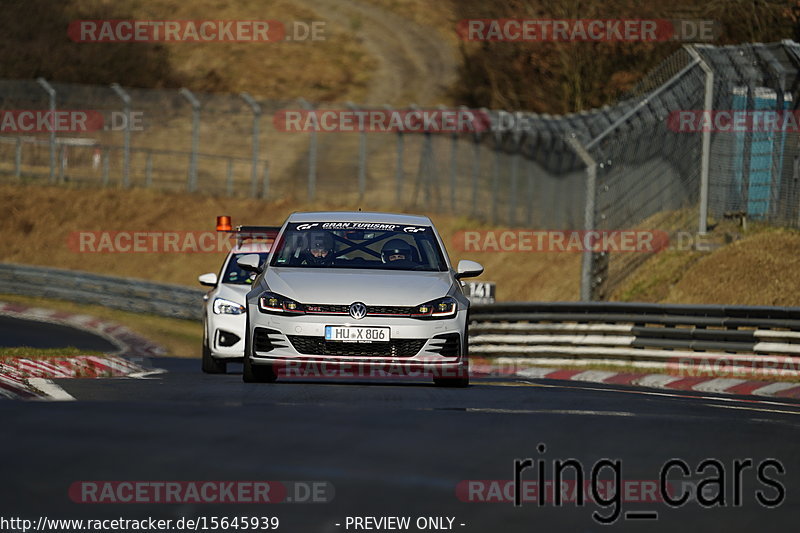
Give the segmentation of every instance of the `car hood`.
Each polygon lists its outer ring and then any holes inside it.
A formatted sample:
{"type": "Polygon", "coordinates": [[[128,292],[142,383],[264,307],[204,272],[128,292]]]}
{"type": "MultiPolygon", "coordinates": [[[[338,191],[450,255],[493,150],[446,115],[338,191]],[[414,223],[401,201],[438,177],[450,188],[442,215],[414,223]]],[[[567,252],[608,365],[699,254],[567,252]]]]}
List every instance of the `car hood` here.
{"type": "Polygon", "coordinates": [[[453,281],[449,272],[417,272],[382,270],[347,269],[293,268],[272,268],[267,269],[265,280],[270,290],[302,303],[331,304],[348,304],[359,301],[369,305],[383,305],[412,306],[443,297],[450,291],[453,281]]]}
{"type": "Polygon", "coordinates": [[[218,287],[215,297],[223,298],[240,304],[245,305],[247,293],[254,287],[249,284],[240,285],[236,284],[221,283],[218,287]]]}

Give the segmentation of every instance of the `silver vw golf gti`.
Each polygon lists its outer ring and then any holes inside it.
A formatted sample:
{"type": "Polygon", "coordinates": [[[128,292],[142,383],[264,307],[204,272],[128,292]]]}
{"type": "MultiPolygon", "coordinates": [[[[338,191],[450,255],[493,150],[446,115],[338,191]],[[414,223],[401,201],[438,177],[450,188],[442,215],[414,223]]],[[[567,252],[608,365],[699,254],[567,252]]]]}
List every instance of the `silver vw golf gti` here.
{"type": "Polygon", "coordinates": [[[258,256],[244,256],[237,261],[241,267],[258,273],[247,296],[244,366],[244,382],[273,382],[281,376],[320,377],[335,376],[368,376],[371,369],[381,369],[377,375],[430,376],[438,386],[468,386],[467,333],[469,301],[463,293],[460,279],[480,275],[484,267],[473,261],[462,261],[453,270],[439,234],[428,217],[381,213],[349,212],[293,213],[284,223],[265,263],[261,267],[258,256]]]}

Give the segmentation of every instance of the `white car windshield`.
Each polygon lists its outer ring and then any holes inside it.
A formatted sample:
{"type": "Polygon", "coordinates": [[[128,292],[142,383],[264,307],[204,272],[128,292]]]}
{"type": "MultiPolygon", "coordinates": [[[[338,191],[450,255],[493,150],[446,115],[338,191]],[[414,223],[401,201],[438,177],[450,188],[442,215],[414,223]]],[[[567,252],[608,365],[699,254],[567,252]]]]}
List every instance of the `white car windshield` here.
{"type": "Polygon", "coordinates": [[[443,254],[431,227],[392,224],[340,222],[318,222],[312,223],[290,224],[275,247],[270,265],[271,267],[382,269],[420,271],[447,271],[443,254]]]}

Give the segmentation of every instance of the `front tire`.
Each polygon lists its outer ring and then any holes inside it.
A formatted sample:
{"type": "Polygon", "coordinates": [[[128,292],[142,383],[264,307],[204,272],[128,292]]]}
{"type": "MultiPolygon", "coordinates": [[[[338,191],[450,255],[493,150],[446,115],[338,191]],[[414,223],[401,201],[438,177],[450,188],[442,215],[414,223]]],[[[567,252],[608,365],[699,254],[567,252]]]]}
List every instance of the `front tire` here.
{"type": "Polygon", "coordinates": [[[444,378],[433,378],[434,385],[439,387],[458,388],[465,388],[469,386],[469,376],[465,377],[453,378],[448,377],[444,378]]]}
{"type": "Polygon", "coordinates": [[[454,376],[434,376],[433,381],[434,385],[439,387],[462,388],[468,387],[470,381],[468,367],[467,365],[461,365],[454,376]]]}
{"type": "Polygon", "coordinates": [[[208,345],[207,339],[204,339],[202,350],[202,372],[209,374],[225,374],[227,369],[227,363],[213,357],[210,349],[208,345]]]}
{"type": "Polygon", "coordinates": [[[244,360],[243,369],[243,381],[246,383],[271,383],[276,381],[277,377],[272,364],[263,364],[257,365],[253,364],[251,358],[246,355],[244,360]]]}

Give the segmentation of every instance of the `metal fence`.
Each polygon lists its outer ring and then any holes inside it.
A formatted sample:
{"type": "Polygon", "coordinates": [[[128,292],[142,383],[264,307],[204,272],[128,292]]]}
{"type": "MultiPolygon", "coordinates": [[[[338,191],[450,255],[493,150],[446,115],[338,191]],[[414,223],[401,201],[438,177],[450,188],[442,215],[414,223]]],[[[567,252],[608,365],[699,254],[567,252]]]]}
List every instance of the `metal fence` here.
{"type": "MultiPolygon", "coordinates": [[[[639,83],[618,105],[562,117],[484,109],[492,125],[487,131],[467,133],[287,132],[276,126],[279,110],[342,109],[354,104],[316,105],[303,101],[267,101],[246,95],[193,94],[185,90],[150,90],[0,79],[0,111],[34,109],[90,109],[106,116],[105,128],[94,132],[10,134],[0,126],[0,178],[9,182],[64,184],[73,186],[144,187],[231,196],[330,201],[337,205],[408,210],[423,209],[462,215],[499,225],[560,230],[616,230],[637,228],[705,233],[711,224],[729,215],[794,227],[800,226],[800,155],[797,128],[773,128],[767,131],[680,131],[673,113],[683,110],[750,111],[796,111],[800,68],[800,44],[785,42],[724,47],[688,46],[675,53],[639,83]]],[[[646,254],[584,253],[580,292],[583,300],[604,300],[623,278],[647,258],[646,254]]]]}
{"type": "Polygon", "coordinates": [[[109,276],[69,270],[14,264],[0,264],[0,293],[49,298],[88,304],[97,304],[109,308],[138,313],[143,313],[183,319],[198,319],[202,317],[202,297],[205,291],[177,285],[158,283],[138,279],[109,276]]]}
{"type": "MultiPolygon", "coordinates": [[[[778,307],[695,305],[675,305],[609,302],[520,302],[472,305],[470,311],[470,355],[477,356],[523,358],[537,364],[579,363],[583,360],[611,366],[626,366],[632,364],[671,364],[686,372],[692,364],[719,369],[721,363],[728,372],[751,372],[762,371],[768,375],[796,375],[800,353],[800,308],[778,307]]],[[[202,298],[205,290],[141,280],[27,265],[0,264],[0,294],[15,294],[53,298],[82,303],[90,303],[131,312],[194,320],[202,319],[202,298]]],[[[129,342],[141,344],[141,340],[126,334],[129,342]]],[[[154,350],[151,345],[140,349],[154,350]]]]}

